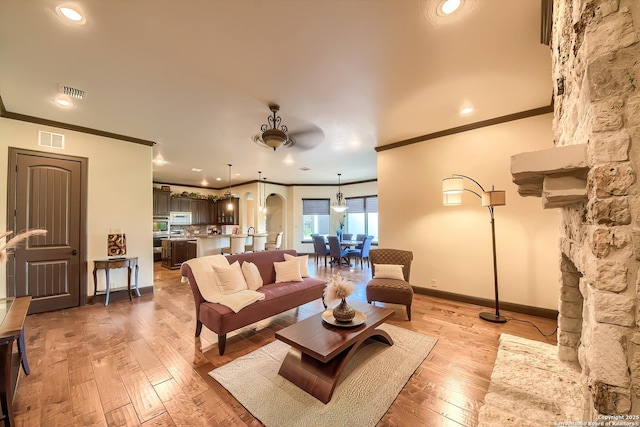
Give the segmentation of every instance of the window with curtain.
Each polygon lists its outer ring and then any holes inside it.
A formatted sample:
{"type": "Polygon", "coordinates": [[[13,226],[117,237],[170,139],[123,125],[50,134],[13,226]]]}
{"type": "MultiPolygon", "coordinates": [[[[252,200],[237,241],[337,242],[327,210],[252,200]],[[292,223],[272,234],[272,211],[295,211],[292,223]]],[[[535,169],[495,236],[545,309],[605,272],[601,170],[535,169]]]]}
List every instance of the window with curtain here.
{"type": "Polygon", "coordinates": [[[346,202],[348,207],[347,214],[347,232],[353,234],[353,239],[357,234],[374,235],[373,241],[377,241],[378,235],[378,201],[377,196],[367,196],[363,197],[346,198],[346,202]]]}
{"type": "Polygon", "coordinates": [[[311,234],[329,234],[330,212],[330,199],[302,199],[303,207],[302,229],[303,231],[302,239],[311,241],[311,234]]]}

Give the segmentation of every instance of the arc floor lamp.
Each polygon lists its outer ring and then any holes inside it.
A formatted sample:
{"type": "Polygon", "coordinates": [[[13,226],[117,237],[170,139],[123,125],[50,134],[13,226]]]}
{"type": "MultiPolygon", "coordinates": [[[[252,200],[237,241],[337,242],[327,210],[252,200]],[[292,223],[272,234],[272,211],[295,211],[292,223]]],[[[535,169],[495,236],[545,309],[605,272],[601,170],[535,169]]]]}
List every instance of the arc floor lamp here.
{"type": "Polygon", "coordinates": [[[446,206],[454,206],[462,204],[462,193],[465,191],[472,193],[481,199],[483,207],[487,207],[490,213],[492,238],[494,287],[495,295],[495,313],[487,312],[480,312],[479,317],[484,320],[496,323],[505,323],[507,319],[500,315],[499,304],[497,266],[495,232],[494,206],[502,206],[506,205],[506,196],[505,191],[495,190],[487,191],[474,179],[468,176],[457,174],[453,174],[450,178],[443,179],[442,187],[443,193],[443,204],[446,206]],[[479,187],[481,193],[470,189],[464,188],[464,179],[469,180],[479,187]]]}

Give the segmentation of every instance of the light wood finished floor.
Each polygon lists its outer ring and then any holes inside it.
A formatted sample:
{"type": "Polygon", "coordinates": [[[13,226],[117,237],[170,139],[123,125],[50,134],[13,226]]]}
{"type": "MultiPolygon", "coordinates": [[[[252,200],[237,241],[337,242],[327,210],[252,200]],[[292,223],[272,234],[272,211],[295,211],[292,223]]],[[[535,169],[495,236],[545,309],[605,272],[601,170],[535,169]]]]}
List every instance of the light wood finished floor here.
{"type": "MultiPolygon", "coordinates": [[[[189,286],[180,283],[179,271],[163,269],[155,263],[155,295],[145,295],[131,302],[127,300],[112,302],[107,308],[99,304],[27,317],[26,342],[31,376],[21,376],[14,405],[18,426],[88,426],[92,425],[127,426],[194,426],[198,425],[257,426],[262,425],[223,388],[207,375],[209,371],[273,341],[275,331],[322,310],[321,302],[316,301],[246,328],[228,338],[226,354],[220,357],[214,343],[194,338],[194,306],[189,286]]],[[[412,321],[407,321],[403,306],[390,306],[397,311],[389,323],[438,338],[438,343],[410,380],[379,424],[385,426],[474,426],[487,389],[497,351],[498,337],[502,332],[555,344],[555,335],[546,339],[530,324],[513,321],[500,325],[479,320],[478,313],[487,309],[415,294],[412,321]]],[[[310,259],[312,275],[325,278],[338,271],[359,285],[352,298],[365,301],[364,286],[370,275],[370,269],[316,267],[310,259]]],[[[546,333],[554,331],[556,321],[505,312],[505,316],[532,321],[546,333]]]]}

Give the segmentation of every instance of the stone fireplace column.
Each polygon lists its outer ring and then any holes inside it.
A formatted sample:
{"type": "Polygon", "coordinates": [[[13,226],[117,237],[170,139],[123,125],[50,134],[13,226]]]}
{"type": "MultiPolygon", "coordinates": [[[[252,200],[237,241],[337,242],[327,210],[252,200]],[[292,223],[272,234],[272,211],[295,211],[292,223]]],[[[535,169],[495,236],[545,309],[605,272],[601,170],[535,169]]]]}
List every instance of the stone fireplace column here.
{"type": "Polygon", "coordinates": [[[521,195],[541,196],[544,208],[560,208],[562,212],[560,231],[560,288],[558,346],[559,360],[580,364],[585,392],[585,412],[592,421],[598,421],[598,414],[640,414],[640,332],[638,315],[640,286],[640,191],[637,176],[640,166],[640,25],[640,0],[554,0],[553,27],[551,47],[554,89],[554,148],[543,152],[547,165],[539,153],[526,153],[512,157],[512,173],[521,195]]]}

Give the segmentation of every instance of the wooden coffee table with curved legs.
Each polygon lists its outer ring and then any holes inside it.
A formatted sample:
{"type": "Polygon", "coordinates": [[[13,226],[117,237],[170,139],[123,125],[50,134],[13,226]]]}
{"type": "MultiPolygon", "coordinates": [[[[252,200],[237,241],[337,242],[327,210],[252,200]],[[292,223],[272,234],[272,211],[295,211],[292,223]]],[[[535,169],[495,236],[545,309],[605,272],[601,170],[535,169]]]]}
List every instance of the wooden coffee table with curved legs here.
{"type": "Polygon", "coordinates": [[[275,338],[292,346],[282,363],[279,374],[324,403],[329,403],[338,380],[345,366],[366,339],[370,338],[380,341],[389,345],[393,345],[393,340],[386,331],[376,328],[394,314],[394,310],[374,306],[370,304],[348,301],[351,306],[367,316],[364,324],[351,328],[345,328],[331,325],[323,321],[322,314],[317,314],[283,329],[275,334],[275,338]]]}

